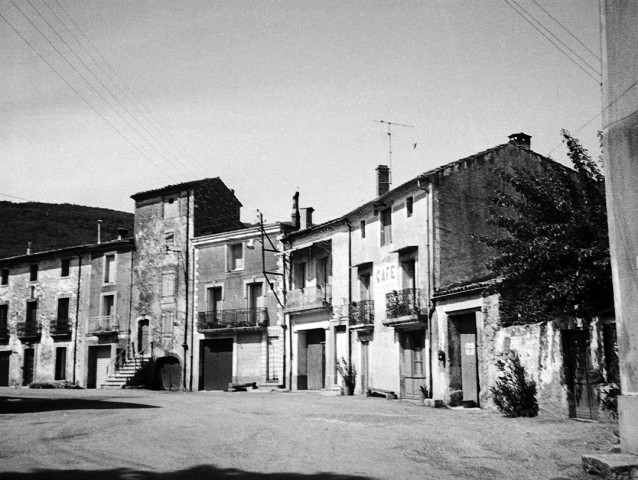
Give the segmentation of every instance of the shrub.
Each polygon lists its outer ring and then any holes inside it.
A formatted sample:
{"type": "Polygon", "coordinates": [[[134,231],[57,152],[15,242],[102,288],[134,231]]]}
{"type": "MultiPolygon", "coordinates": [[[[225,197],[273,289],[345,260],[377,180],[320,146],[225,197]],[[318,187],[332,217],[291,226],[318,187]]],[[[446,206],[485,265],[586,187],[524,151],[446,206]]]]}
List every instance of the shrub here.
{"type": "Polygon", "coordinates": [[[508,355],[497,360],[497,367],[501,374],[497,380],[495,386],[489,387],[494,398],[494,402],[499,410],[504,413],[506,417],[534,417],[538,415],[538,405],[536,397],[537,390],[535,382],[528,377],[517,353],[513,349],[508,355]]]}
{"type": "Polygon", "coordinates": [[[34,382],[29,384],[29,388],[34,389],[83,389],[78,385],[72,383],[72,382],[65,380],[60,381],[40,382],[34,382]]]}

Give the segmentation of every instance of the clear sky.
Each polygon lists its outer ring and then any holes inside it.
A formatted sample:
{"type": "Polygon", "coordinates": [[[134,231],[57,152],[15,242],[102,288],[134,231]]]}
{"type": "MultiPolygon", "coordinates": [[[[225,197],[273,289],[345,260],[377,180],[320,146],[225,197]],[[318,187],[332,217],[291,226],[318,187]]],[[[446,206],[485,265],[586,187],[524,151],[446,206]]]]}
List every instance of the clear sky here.
{"type": "MultiPolygon", "coordinates": [[[[382,120],[416,127],[393,127],[392,185],[398,185],[431,168],[506,142],[509,134],[523,131],[532,136],[532,150],[565,162],[559,129],[570,129],[597,158],[601,103],[600,85],[529,24],[512,7],[512,0],[331,1],[95,0],[0,0],[0,95],[0,200],[83,204],[133,212],[133,193],[195,179],[219,176],[243,202],[242,219],[253,222],[258,207],[269,221],[289,219],[293,193],[299,187],[301,207],[314,206],[316,220],[325,222],[375,197],[375,167],[388,162],[388,137],[382,120]]],[[[599,0],[515,0],[600,73],[599,0]]]]}

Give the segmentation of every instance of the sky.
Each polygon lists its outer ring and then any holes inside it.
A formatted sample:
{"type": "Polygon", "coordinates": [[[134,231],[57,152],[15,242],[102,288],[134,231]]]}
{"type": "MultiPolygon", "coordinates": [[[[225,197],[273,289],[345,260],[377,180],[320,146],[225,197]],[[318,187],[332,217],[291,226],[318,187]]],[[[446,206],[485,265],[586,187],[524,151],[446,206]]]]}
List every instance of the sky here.
{"type": "Polygon", "coordinates": [[[219,176],[243,203],[242,220],[253,223],[258,208],[267,221],[289,221],[294,191],[300,190],[300,207],[314,207],[316,222],[340,216],[375,197],[376,166],[391,163],[393,187],[423,172],[508,141],[508,135],[522,131],[532,136],[532,150],[567,164],[560,129],[570,130],[597,159],[599,152],[597,132],[601,128],[600,45],[598,0],[257,1],[175,0],[0,0],[0,200],[78,204],[134,212],[132,194],[181,182],[219,176]],[[386,123],[393,122],[391,160],[386,123]],[[536,29],[522,17],[523,9],[534,17],[536,29]]]}

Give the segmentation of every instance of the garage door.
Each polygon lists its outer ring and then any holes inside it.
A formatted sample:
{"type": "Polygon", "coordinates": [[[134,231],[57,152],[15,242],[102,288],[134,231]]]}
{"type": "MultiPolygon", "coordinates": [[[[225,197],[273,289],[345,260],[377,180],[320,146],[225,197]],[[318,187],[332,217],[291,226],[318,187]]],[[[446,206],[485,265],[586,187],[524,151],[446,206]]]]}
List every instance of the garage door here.
{"type": "Polygon", "coordinates": [[[212,340],[203,340],[201,343],[201,350],[200,389],[207,390],[227,390],[228,386],[232,381],[233,339],[216,339],[212,340]]]}

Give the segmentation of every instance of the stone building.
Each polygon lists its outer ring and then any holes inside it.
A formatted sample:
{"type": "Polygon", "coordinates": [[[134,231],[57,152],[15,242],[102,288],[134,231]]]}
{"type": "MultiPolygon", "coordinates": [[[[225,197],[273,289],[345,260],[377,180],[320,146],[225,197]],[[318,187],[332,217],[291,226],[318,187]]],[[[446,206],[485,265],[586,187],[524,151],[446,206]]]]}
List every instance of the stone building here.
{"type": "Polygon", "coordinates": [[[283,300],[283,258],[275,254],[282,249],[280,237],[292,227],[288,224],[277,223],[266,225],[260,223],[240,229],[200,236],[193,239],[193,249],[195,284],[194,300],[195,330],[191,346],[193,372],[190,382],[193,390],[226,390],[230,383],[250,383],[279,386],[284,384],[284,354],[285,350],[282,308],[280,304],[283,300]]]}
{"type": "Polygon", "coordinates": [[[377,167],[377,197],[337,219],[317,225],[307,223],[283,239],[290,262],[290,282],[285,312],[292,327],[292,386],[298,389],[338,388],[341,382],[335,364],[342,358],[355,364],[358,374],[358,392],[375,391],[395,394],[403,398],[419,398],[424,391],[433,398],[456,404],[462,400],[484,406],[489,402],[489,385],[493,383],[494,373],[490,368],[495,359],[494,336],[499,324],[497,297],[484,294],[490,274],[484,266],[493,253],[474,236],[495,233],[486,221],[489,216],[487,197],[504,186],[494,169],[528,168],[540,172],[550,160],[530,150],[530,136],[521,133],[510,136],[509,142],[429,171],[391,190],[388,167],[377,167]]]}
{"type": "Polygon", "coordinates": [[[109,371],[113,371],[118,350],[126,345],[130,315],[131,267],[133,244],[131,238],[121,238],[128,233],[122,230],[120,239],[89,245],[84,245],[24,255],[0,260],[1,279],[0,284],[0,386],[26,386],[33,382],[45,382],[57,380],[68,380],[90,389],[99,386],[105,381],[109,371]]]}
{"type": "Polygon", "coordinates": [[[134,194],[131,198],[135,201],[135,251],[133,257],[133,288],[131,337],[127,357],[148,357],[154,359],[157,372],[165,388],[188,388],[187,379],[191,376],[194,358],[189,351],[194,335],[192,243],[192,238],[243,227],[239,217],[241,204],[234,194],[219,178],[207,178],[134,194]]]}

